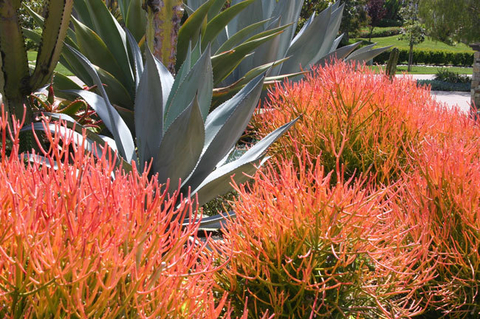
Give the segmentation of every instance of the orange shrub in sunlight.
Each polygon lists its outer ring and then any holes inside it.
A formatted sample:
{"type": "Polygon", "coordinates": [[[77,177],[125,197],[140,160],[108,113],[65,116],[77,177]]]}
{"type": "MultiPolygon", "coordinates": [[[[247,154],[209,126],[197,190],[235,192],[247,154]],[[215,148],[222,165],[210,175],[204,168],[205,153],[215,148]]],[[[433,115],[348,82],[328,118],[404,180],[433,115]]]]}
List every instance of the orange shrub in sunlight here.
{"type": "Polygon", "coordinates": [[[265,109],[254,117],[253,126],[258,135],[262,137],[272,130],[297,117],[301,117],[294,127],[281,138],[270,153],[296,160],[297,152],[304,147],[313,156],[321,155],[320,160],[326,172],[337,171],[331,180],[335,182],[340,178],[348,178],[362,174],[371,173],[379,183],[388,184],[397,180],[402,170],[407,169],[409,155],[412,147],[417,149],[425,136],[432,134],[448,134],[444,127],[459,128],[451,121],[467,121],[466,117],[446,108],[432,99],[427,89],[417,87],[414,81],[404,78],[395,78],[392,83],[387,77],[378,74],[362,65],[336,61],[334,64],[316,68],[301,81],[294,83],[279,84],[270,94],[265,109]]]}
{"type": "Polygon", "coordinates": [[[217,271],[218,292],[229,294],[229,299],[236,314],[241,313],[246,307],[255,319],[266,311],[278,318],[310,318],[315,317],[338,318],[372,318],[379,317],[395,318],[412,315],[422,310],[418,303],[411,303],[409,298],[415,288],[430,278],[428,272],[412,278],[408,271],[411,264],[418,259],[418,250],[412,250],[400,256],[395,255],[396,245],[407,240],[403,227],[396,228],[392,223],[398,223],[390,213],[385,190],[369,190],[369,186],[353,180],[331,186],[330,175],[325,175],[318,161],[315,165],[307,155],[297,158],[298,167],[293,167],[292,161],[275,161],[267,169],[257,173],[252,185],[239,187],[240,198],[233,204],[238,217],[229,222],[225,230],[224,241],[216,244],[218,260],[229,260],[228,266],[217,271]]]}
{"type": "MultiPolygon", "coordinates": [[[[398,254],[402,254],[416,243],[420,258],[411,266],[415,276],[426,271],[432,273],[432,278],[419,287],[412,297],[414,301],[428,302],[425,318],[476,318],[480,316],[480,146],[478,138],[471,139],[450,138],[440,142],[433,139],[427,140],[421,152],[411,161],[415,170],[405,177],[406,183],[397,190],[391,208],[408,229],[409,237],[398,254]]],[[[471,135],[466,130],[465,135],[471,135]]],[[[473,126],[469,130],[476,130],[473,126]]]]}
{"type": "Polygon", "coordinates": [[[59,165],[56,170],[18,158],[18,125],[10,134],[5,114],[0,118],[3,142],[0,170],[0,318],[167,318],[216,318],[224,306],[225,298],[220,298],[217,307],[211,291],[211,261],[202,254],[203,247],[196,240],[197,223],[182,227],[179,222],[196,211],[191,202],[168,196],[164,188],[148,177],[135,171],[128,173],[117,171],[113,180],[114,166],[106,153],[97,161],[81,147],[75,147],[71,135],[60,138],[60,134],[46,134],[46,144],[53,147],[43,154],[49,163],[59,165]],[[9,133],[14,142],[10,157],[5,154],[5,141],[9,133]],[[59,140],[64,144],[59,149],[59,140]]]}

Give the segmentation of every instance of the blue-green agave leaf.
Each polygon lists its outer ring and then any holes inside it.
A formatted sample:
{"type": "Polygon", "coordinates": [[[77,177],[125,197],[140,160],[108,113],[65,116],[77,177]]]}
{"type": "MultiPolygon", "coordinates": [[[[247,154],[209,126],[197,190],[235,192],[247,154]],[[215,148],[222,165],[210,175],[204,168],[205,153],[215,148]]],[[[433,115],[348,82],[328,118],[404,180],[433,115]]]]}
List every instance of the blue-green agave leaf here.
{"type": "Polygon", "coordinates": [[[342,38],[343,38],[344,34],[342,34],[336,38],[333,43],[329,53],[334,52],[338,47],[341,42],[342,38]]]}
{"type": "Polygon", "coordinates": [[[291,46],[292,45],[303,35],[307,28],[308,27],[310,26],[315,18],[315,12],[314,12],[307,21],[305,21],[302,27],[299,31],[295,36],[291,42],[291,46]]]}
{"type": "Polygon", "coordinates": [[[253,23],[247,26],[241,30],[230,36],[226,41],[222,43],[220,47],[216,50],[215,55],[217,55],[221,53],[232,49],[238,45],[256,30],[258,31],[265,24],[271,20],[267,19],[257,22],[253,23]]]}
{"type": "MultiPolygon", "coordinates": [[[[345,5],[337,6],[331,6],[332,8],[330,19],[330,23],[329,27],[325,32],[322,45],[319,48],[316,54],[310,60],[306,66],[312,65],[318,62],[322,57],[331,52],[337,48],[343,36],[337,37],[338,31],[339,31],[342,20],[343,13],[345,5]]],[[[314,28],[313,24],[310,28],[314,28]]]]}
{"type": "Polygon", "coordinates": [[[230,21],[249,5],[256,0],[246,0],[230,7],[222,12],[218,14],[212,19],[208,23],[202,40],[205,44],[202,48],[205,48],[206,44],[210,43],[214,40],[219,33],[227,26],[230,21]]]}
{"type": "Polygon", "coordinates": [[[195,170],[186,183],[194,189],[203,182],[204,178],[212,172],[220,160],[224,158],[236,143],[244,131],[257,105],[262,89],[264,78],[264,74],[256,78],[249,83],[233,97],[218,107],[208,115],[205,125],[205,145],[199,162],[195,170]]]}
{"type": "Polygon", "coordinates": [[[133,36],[128,29],[125,29],[130,50],[133,62],[133,66],[135,74],[135,90],[137,89],[140,81],[140,79],[143,73],[144,66],[143,62],[142,53],[139,47],[137,42],[133,36]]]}
{"type": "Polygon", "coordinates": [[[191,42],[196,45],[197,40],[201,27],[205,20],[211,7],[215,2],[217,0],[209,0],[203,4],[191,14],[185,22],[180,29],[178,34],[177,55],[177,64],[176,69],[178,70],[181,65],[184,61],[187,54],[188,47],[191,42]]]}
{"type": "Polygon", "coordinates": [[[332,12],[332,5],[319,14],[306,29],[296,40],[288,50],[286,54],[290,59],[284,63],[281,68],[281,73],[289,73],[298,72],[301,66],[304,68],[308,68],[315,63],[322,57],[328,54],[334,42],[340,26],[343,6],[332,12]]]}
{"type": "Polygon", "coordinates": [[[132,135],[125,122],[111,104],[98,74],[94,67],[88,59],[75,49],[66,45],[66,46],[77,58],[85,68],[96,85],[101,95],[101,97],[91,92],[85,91],[80,91],[74,92],[86,100],[102,119],[112,134],[117,144],[120,155],[128,162],[136,160],[135,147],[132,135]]]}
{"type": "Polygon", "coordinates": [[[115,76],[104,70],[94,65],[95,69],[97,72],[101,80],[104,85],[104,88],[111,100],[111,103],[115,105],[122,105],[133,106],[133,102],[132,98],[127,90],[124,86],[115,76]]]}
{"type": "Polygon", "coordinates": [[[89,12],[88,5],[85,0],[75,0],[74,3],[74,8],[76,15],[76,16],[81,22],[89,27],[89,28],[93,29],[94,25],[91,16],[89,12]]]}
{"type": "Polygon", "coordinates": [[[373,44],[362,48],[361,48],[355,51],[349,55],[346,59],[346,61],[357,61],[361,62],[371,60],[371,59],[392,47],[392,46],[383,47],[381,48],[371,49],[372,47],[376,45],[376,43],[373,44]]]}
{"type": "Polygon", "coordinates": [[[126,17],[128,13],[128,10],[129,2],[131,2],[131,0],[117,0],[117,4],[120,11],[120,13],[122,17],[126,17]]]}
{"type": "Polygon", "coordinates": [[[198,199],[197,201],[199,205],[203,205],[219,196],[234,190],[233,183],[242,184],[250,180],[257,170],[257,167],[262,166],[267,159],[267,157],[254,163],[246,163],[238,167],[233,168],[229,165],[225,171],[222,167],[214,171],[212,174],[216,172],[216,175],[208,176],[202,184],[193,192],[192,196],[198,195],[198,199]],[[232,168],[232,170],[227,169],[232,168]]]}
{"type": "Polygon", "coordinates": [[[250,38],[230,51],[212,57],[212,63],[215,81],[215,85],[218,84],[233,72],[232,76],[234,79],[233,83],[242,77],[253,68],[241,68],[241,63],[246,60],[249,60],[248,65],[252,65],[250,59],[255,53],[253,51],[263,44],[271,41],[275,41],[274,38],[281,34],[287,26],[283,26],[262,32],[250,38]],[[245,73],[241,73],[243,69],[245,73]]]}
{"type": "Polygon", "coordinates": [[[184,79],[190,70],[191,68],[192,60],[192,56],[191,43],[188,47],[187,54],[185,60],[180,68],[177,73],[175,77],[177,81],[175,81],[172,87],[172,91],[177,91],[180,84],[184,79]]]}
{"type": "Polygon", "coordinates": [[[188,177],[195,167],[202,151],[205,135],[205,129],[197,98],[195,97],[188,107],[177,117],[166,131],[164,135],[157,153],[153,162],[153,170],[158,176],[159,181],[164,183],[170,178],[170,190],[176,190],[180,186],[177,184],[179,180],[183,181],[188,177]]]}
{"type": "Polygon", "coordinates": [[[263,44],[255,51],[255,55],[251,59],[246,59],[239,67],[239,72],[236,76],[241,76],[254,67],[288,57],[287,52],[294,35],[296,27],[296,23],[299,17],[303,0],[292,0],[288,1],[281,1],[276,3],[271,14],[262,18],[277,17],[268,25],[267,29],[273,29],[282,26],[288,26],[283,33],[275,37],[274,39],[263,44]]]}
{"type": "Polygon", "coordinates": [[[346,57],[357,48],[360,46],[361,42],[356,43],[345,46],[342,47],[330,53],[318,61],[317,64],[321,65],[325,65],[325,63],[329,63],[333,59],[343,59],[346,57]]]}
{"type": "Polygon", "coordinates": [[[145,10],[141,7],[144,1],[140,0],[130,0],[128,7],[128,12],[123,15],[126,28],[130,31],[138,43],[142,38],[145,34],[146,26],[146,17],[145,10]]]}
{"type": "Polygon", "coordinates": [[[77,38],[77,43],[79,50],[92,64],[101,66],[107,71],[117,77],[121,76],[122,72],[113,54],[102,39],[91,29],[73,17],[72,22],[75,27],[77,38]]]}
{"type": "Polygon", "coordinates": [[[128,54],[127,41],[126,33],[118,22],[108,9],[102,0],[86,0],[87,5],[93,24],[93,29],[103,40],[111,51],[120,67],[123,72],[123,77],[126,82],[125,87],[132,87],[134,82],[133,75],[133,71],[130,66],[128,54]]]}
{"type": "Polygon", "coordinates": [[[231,184],[232,180],[239,184],[248,180],[256,171],[255,163],[262,165],[265,160],[263,158],[269,146],[272,144],[293,125],[298,120],[296,119],[272,132],[251,148],[242,156],[238,159],[215,169],[212,173],[208,175],[200,185],[193,191],[192,195],[198,194],[199,205],[202,205],[220,194],[224,194],[234,189],[231,184]]]}
{"type": "Polygon", "coordinates": [[[140,165],[143,170],[145,162],[149,162],[157,154],[164,131],[164,105],[169,94],[173,81],[173,77],[169,72],[152,54],[147,47],[146,54],[146,64],[136,93],[135,102],[135,126],[140,165]]]}
{"type": "Polygon", "coordinates": [[[206,119],[211,104],[213,88],[213,74],[210,56],[211,55],[210,46],[207,46],[207,48],[198,61],[193,66],[191,70],[182,78],[177,77],[174,84],[165,108],[165,129],[167,129],[172,123],[175,118],[184,111],[191,102],[197,93],[198,95],[198,102],[203,119],[206,119]]]}
{"type": "MultiPolygon", "coordinates": [[[[259,21],[261,21],[271,17],[271,14],[268,12],[264,12],[262,1],[255,1],[239,14],[228,24],[227,31],[230,36],[234,34],[248,26],[259,21]]],[[[236,0],[231,2],[232,6],[242,2],[244,0],[236,0]]],[[[264,32],[264,29],[260,30],[264,32]]]]}

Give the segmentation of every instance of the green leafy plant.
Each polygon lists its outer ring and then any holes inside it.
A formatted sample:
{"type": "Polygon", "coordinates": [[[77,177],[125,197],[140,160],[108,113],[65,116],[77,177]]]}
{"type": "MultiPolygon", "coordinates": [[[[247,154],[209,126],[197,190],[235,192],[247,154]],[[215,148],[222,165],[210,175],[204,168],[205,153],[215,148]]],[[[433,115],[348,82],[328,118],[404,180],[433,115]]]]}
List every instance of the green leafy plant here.
{"type": "MultiPolygon", "coordinates": [[[[209,15],[205,35],[209,40],[210,29],[216,35],[212,42],[212,48],[216,55],[224,52],[231,55],[235,54],[237,44],[250,33],[258,37],[264,32],[277,30],[281,26],[287,27],[271,41],[261,44],[251,56],[244,56],[224,72],[228,77],[219,77],[215,80],[223,86],[231,87],[243,82],[245,77],[255,70],[259,72],[258,68],[273,63],[277,66],[268,72],[272,80],[285,78],[298,74],[316,64],[321,63],[330,57],[335,55],[338,59],[357,60],[369,60],[386,48],[371,50],[373,46],[353,52],[360,43],[337,49],[342,37],[337,37],[344,8],[338,1],[329,6],[316,17],[314,13],[304,24],[299,32],[295,34],[296,26],[299,20],[303,1],[262,1],[258,0],[251,3],[220,29],[216,24],[217,18],[209,15]]],[[[199,8],[200,4],[209,2],[203,0],[190,0],[185,3],[193,8],[199,8]]],[[[181,32],[178,39],[184,46],[190,41],[195,41],[196,38],[183,39],[181,32]]],[[[232,1],[232,5],[242,5],[245,1],[232,1]]],[[[201,38],[204,42],[204,32],[201,38]]]]}
{"type": "MultiPolygon", "coordinates": [[[[413,49],[413,59],[417,64],[440,65],[467,66],[472,66],[473,60],[473,52],[466,51],[454,52],[441,50],[419,49],[413,49]]],[[[385,64],[389,57],[390,49],[389,51],[383,52],[374,58],[374,62],[381,64],[385,64]]],[[[409,51],[408,49],[399,48],[400,53],[399,62],[404,63],[408,63],[409,51]]]]}
{"type": "MultiPolygon", "coordinates": [[[[73,44],[67,46],[62,58],[66,66],[74,66],[81,78],[88,78],[91,86],[96,85],[98,94],[80,89],[62,91],[67,95],[81,96],[98,114],[113,138],[103,137],[99,138],[114,149],[123,160],[122,165],[127,168],[133,161],[142,169],[151,168],[150,174],[155,175],[160,182],[171,181],[171,191],[176,190],[181,179],[181,194],[196,197],[201,205],[218,196],[231,190],[230,179],[231,174],[237,182],[245,181],[256,170],[255,165],[261,164],[265,151],[292,123],[277,131],[248,150],[239,159],[229,156],[246,127],[258,102],[264,81],[264,75],[255,76],[239,91],[214,111],[210,112],[213,89],[214,69],[209,46],[202,52],[199,45],[188,49],[186,60],[175,76],[146,49],[144,64],[141,51],[133,35],[122,28],[101,1],[91,0],[87,2],[78,1],[79,16],[90,17],[90,23],[104,38],[105,42],[88,26],[74,19],[76,30],[76,42],[66,39],[73,44]],[[96,67],[95,63],[104,65],[107,70],[96,67]],[[87,52],[87,57],[80,53],[77,49],[87,52]],[[105,58],[112,63],[103,64],[105,58]]],[[[99,137],[88,136],[89,142],[98,141],[99,137]]],[[[36,129],[43,130],[38,124],[36,129]]]]}
{"type": "Polygon", "coordinates": [[[451,91],[470,92],[471,90],[471,84],[469,83],[453,83],[436,80],[417,80],[417,84],[420,86],[427,86],[433,91],[451,91]]]}
{"type": "MultiPolygon", "coordinates": [[[[184,64],[175,79],[169,72],[147,49],[146,56],[146,63],[140,76],[135,100],[134,119],[135,130],[130,130],[121,116],[110,102],[95,68],[80,52],[70,47],[72,54],[77,56],[100,89],[100,95],[84,90],[72,90],[68,92],[82,97],[91,105],[115,139],[104,138],[102,145],[110,145],[124,161],[123,166],[128,168],[133,161],[142,171],[150,168],[150,175],[154,175],[159,182],[164,183],[170,180],[169,192],[179,189],[183,195],[196,197],[200,205],[231,190],[230,175],[238,183],[246,181],[256,170],[255,165],[261,164],[267,148],[295,122],[290,122],[253,146],[237,159],[229,156],[249,121],[257,105],[262,88],[264,77],[260,76],[254,79],[232,98],[221,105],[212,112],[208,114],[212,92],[212,74],[208,48],[190,67],[189,63],[184,64]],[[203,82],[198,82],[196,74],[204,74],[203,82]]],[[[98,137],[87,136],[89,143],[98,142],[98,137]]],[[[138,46],[132,45],[136,56],[141,55],[138,46]]],[[[42,126],[36,125],[37,130],[45,130],[42,126]]],[[[190,52],[188,56],[190,62],[192,56],[190,52]]]]}
{"type": "MultiPolygon", "coordinates": [[[[192,48],[198,45],[202,53],[210,43],[215,88],[213,96],[212,109],[236,93],[252,79],[269,69],[264,86],[270,85],[284,78],[301,74],[301,67],[306,69],[328,56],[361,60],[368,60],[385,49],[371,50],[372,46],[350,54],[360,43],[336,50],[341,38],[336,38],[343,8],[338,2],[322,12],[319,17],[312,16],[296,36],[294,26],[299,18],[298,1],[282,1],[269,3],[258,0],[233,1],[228,9],[221,11],[226,1],[212,0],[189,1],[185,7],[188,17],[185,22],[171,33],[166,32],[164,37],[159,31],[155,36],[150,20],[155,19],[158,32],[161,25],[170,25],[174,19],[178,25],[178,9],[158,12],[156,17],[151,17],[152,12],[147,14],[143,11],[141,0],[127,2],[119,1],[120,20],[131,32],[136,42],[143,45],[146,33],[147,44],[167,41],[162,50],[156,50],[150,45],[151,52],[165,65],[175,60],[175,74],[185,61],[189,46],[192,48]],[[162,56],[175,58],[168,63],[162,56]],[[157,38],[156,42],[148,39],[157,38]]],[[[115,104],[127,109],[132,109],[134,99],[135,67],[129,54],[126,33],[101,0],[74,1],[78,19],[73,19],[74,27],[66,40],[68,44],[81,52],[97,67],[102,81],[108,85],[106,89],[115,104]]],[[[75,58],[65,50],[60,62],[89,86],[93,86],[93,81],[75,58]]],[[[31,11],[38,24],[42,26],[42,18],[31,11]]],[[[27,32],[30,36],[35,37],[31,32],[27,32]]]]}
{"type": "Polygon", "coordinates": [[[469,77],[465,75],[461,75],[457,73],[450,71],[446,68],[438,68],[435,76],[435,80],[436,80],[453,83],[469,83],[471,82],[470,77],[469,77]]]}

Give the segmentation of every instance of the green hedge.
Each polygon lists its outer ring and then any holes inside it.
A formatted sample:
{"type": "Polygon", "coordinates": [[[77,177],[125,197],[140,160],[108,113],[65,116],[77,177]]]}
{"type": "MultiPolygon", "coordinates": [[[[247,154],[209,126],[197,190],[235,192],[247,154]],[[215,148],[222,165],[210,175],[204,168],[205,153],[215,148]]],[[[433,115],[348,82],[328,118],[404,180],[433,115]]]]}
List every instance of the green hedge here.
{"type": "MultiPolygon", "coordinates": [[[[401,34],[401,28],[399,27],[389,27],[387,28],[374,28],[372,35],[372,38],[385,37],[401,34]]],[[[358,37],[360,38],[364,38],[368,39],[370,31],[369,29],[362,29],[359,34],[358,37]]]]}
{"type": "MultiPolygon", "coordinates": [[[[473,66],[473,52],[469,51],[463,51],[457,52],[441,50],[417,49],[413,49],[413,64],[440,65],[467,66],[473,66]]],[[[374,63],[384,64],[387,62],[390,54],[390,49],[374,58],[374,63]]],[[[400,53],[398,64],[408,63],[409,49],[399,49],[400,53]]]]}
{"type": "Polygon", "coordinates": [[[430,86],[432,91],[455,91],[470,92],[471,88],[471,83],[453,83],[436,80],[417,80],[418,87],[419,86],[430,86]]]}

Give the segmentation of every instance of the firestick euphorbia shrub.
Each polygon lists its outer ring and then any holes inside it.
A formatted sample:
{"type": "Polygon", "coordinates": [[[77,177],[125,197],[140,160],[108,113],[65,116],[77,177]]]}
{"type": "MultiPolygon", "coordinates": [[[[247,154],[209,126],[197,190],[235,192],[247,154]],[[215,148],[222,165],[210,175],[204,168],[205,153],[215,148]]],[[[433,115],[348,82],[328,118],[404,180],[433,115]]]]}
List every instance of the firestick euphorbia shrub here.
{"type": "Polygon", "coordinates": [[[391,206],[399,220],[403,219],[410,235],[398,255],[403,254],[416,244],[419,251],[419,261],[424,260],[423,264],[416,263],[412,265],[412,276],[427,272],[432,273],[432,278],[419,287],[412,298],[415,302],[422,302],[427,308],[428,318],[445,316],[449,318],[478,318],[480,314],[480,253],[480,144],[477,137],[473,139],[470,133],[478,128],[472,125],[465,134],[468,138],[449,138],[443,141],[427,140],[423,149],[412,161],[416,169],[406,177],[407,182],[400,187],[391,206]]]}
{"type": "MultiPolygon", "coordinates": [[[[369,186],[352,180],[331,186],[330,175],[325,175],[322,167],[307,156],[297,158],[298,167],[293,167],[292,161],[278,161],[257,175],[251,185],[239,187],[240,198],[233,204],[238,217],[227,225],[223,241],[217,244],[219,261],[229,259],[229,265],[217,271],[218,291],[227,292],[237,314],[248,308],[252,318],[257,318],[267,310],[277,318],[307,318],[316,317],[335,318],[356,317],[362,318],[387,317],[391,318],[414,313],[419,307],[405,301],[402,284],[411,284],[410,278],[403,278],[407,268],[416,257],[416,250],[404,255],[400,260],[393,258],[395,248],[390,243],[398,243],[405,239],[405,234],[389,227],[395,216],[390,216],[384,190],[369,190],[369,186]]],[[[419,284],[426,276],[420,275],[414,284],[419,284]]]]}
{"type": "Polygon", "coordinates": [[[376,181],[385,184],[395,181],[402,170],[407,169],[407,160],[412,148],[417,149],[422,142],[423,137],[435,131],[432,126],[445,119],[447,111],[431,98],[428,90],[416,86],[415,82],[405,78],[394,79],[392,83],[388,78],[378,74],[362,65],[336,61],[335,64],[315,68],[305,79],[296,83],[288,83],[280,85],[270,93],[270,100],[266,106],[266,110],[254,118],[253,125],[260,137],[286,121],[301,116],[294,127],[281,139],[272,153],[294,159],[303,146],[313,156],[320,155],[321,164],[325,166],[326,172],[346,170],[339,176],[334,175],[332,181],[335,182],[339,177],[347,179],[352,176],[368,173],[376,175],[376,181]]]}
{"type": "MultiPolygon", "coordinates": [[[[57,171],[35,163],[26,163],[18,157],[18,133],[11,132],[14,143],[11,155],[7,156],[3,146],[0,170],[0,318],[143,318],[215,318],[222,307],[224,298],[216,308],[210,287],[209,271],[213,268],[194,237],[198,225],[192,224],[182,229],[178,221],[195,212],[195,207],[183,200],[178,208],[176,195],[169,197],[164,187],[139,172],[123,173],[117,172],[112,180],[114,166],[106,152],[100,160],[96,160],[81,148],[74,148],[73,137],[60,138],[60,134],[47,135],[45,145],[51,144],[51,151],[44,151],[49,163],[58,165],[57,171]],[[63,144],[62,150],[57,146],[61,139],[63,144]]],[[[4,146],[8,133],[5,115],[0,118],[4,146]]]]}

